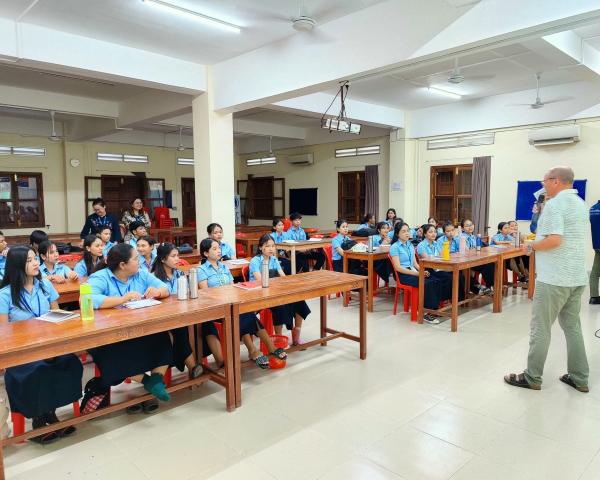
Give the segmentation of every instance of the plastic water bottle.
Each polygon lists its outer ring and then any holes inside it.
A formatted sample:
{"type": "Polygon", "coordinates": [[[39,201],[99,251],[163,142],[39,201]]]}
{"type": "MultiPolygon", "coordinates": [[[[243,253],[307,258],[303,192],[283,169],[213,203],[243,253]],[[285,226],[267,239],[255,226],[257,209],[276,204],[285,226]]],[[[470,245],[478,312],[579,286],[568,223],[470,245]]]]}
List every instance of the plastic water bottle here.
{"type": "Polygon", "coordinates": [[[94,321],[94,314],[91,285],[84,283],[80,285],[80,296],[79,300],[81,321],[94,321]]]}
{"type": "Polygon", "coordinates": [[[197,271],[194,267],[189,270],[189,291],[190,291],[189,295],[190,299],[193,299],[198,298],[198,282],[197,271]]]}
{"type": "Polygon", "coordinates": [[[450,245],[448,240],[446,240],[443,242],[442,249],[442,260],[449,261],[450,259],[450,245]]]}
{"type": "Polygon", "coordinates": [[[188,298],[188,284],[186,275],[182,275],[178,277],[177,282],[177,299],[180,300],[187,300],[188,298]]]}
{"type": "Polygon", "coordinates": [[[479,252],[481,251],[482,245],[482,238],[481,234],[479,234],[477,235],[476,244],[476,251],[479,252]]]}
{"type": "Polygon", "coordinates": [[[269,263],[267,262],[263,262],[261,266],[261,282],[262,288],[268,288],[269,286],[269,263]]]}
{"type": "Polygon", "coordinates": [[[459,226],[459,254],[461,255],[465,255],[467,250],[466,239],[464,235],[462,234],[462,230],[459,226]]]}
{"type": "Polygon", "coordinates": [[[514,244],[516,248],[519,248],[520,246],[520,234],[517,226],[517,229],[515,233],[515,242],[514,244]]]}

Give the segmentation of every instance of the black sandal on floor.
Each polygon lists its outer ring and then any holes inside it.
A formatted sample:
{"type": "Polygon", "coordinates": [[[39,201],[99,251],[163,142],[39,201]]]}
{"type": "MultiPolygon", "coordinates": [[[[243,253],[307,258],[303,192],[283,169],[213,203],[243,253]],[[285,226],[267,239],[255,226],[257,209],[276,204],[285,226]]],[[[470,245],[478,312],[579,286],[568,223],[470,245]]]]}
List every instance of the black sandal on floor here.
{"type": "Polygon", "coordinates": [[[269,369],[270,367],[269,361],[267,356],[263,355],[259,355],[258,357],[254,359],[254,361],[259,368],[264,369],[269,369]]]}
{"type": "MultiPolygon", "coordinates": [[[[72,426],[68,426],[57,431],[60,437],[67,437],[73,435],[76,431],[76,427],[72,426]]],[[[51,424],[58,423],[59,421],[54,411],[53,413],[48,413],[44,416],[46,423],[51,424]]]]}
{"type": "Polygon", "coordinates": [[[143,407],[142,404],[134,404],[136,405],[132,405],[126,408],[126,412],[129,414],[135,414],[139,413],[143,411],[143,407]]]}
{"type": "Polygon", "coordinates": [[[37,443],[41,445],[47,445],[56,441],[60,438],[60,435],[55,431],[51,432],[49,432],[45,434],[30,438],[28,439],[31,441],[37,443]]]}
{"type": "Polygon", "coordinates": [[[578,387],[574,382],[568,373],[560,377],[559,378],[560,381],[570,386],[578,391],[582,393],[588,393],[590,388],[586,386],[582,387],[578,387]]]}
{"type": "Polygon", "coordinates": [[[279,348],[270,353],[270,355],[275,357],[281,360],[285,360],[287,358],[287,354],[283,348],[279,348]]]}
{"type": "Polygon", "coordinates": [[[541,385],[529,384],[525,377],[523,373],[517,374],[512,373],[504,376],[504,381],[509,384],[513,386],[529,389],[536,390],[541,390],[541,385]]]}
{"type": "Polygon", "coordinates": [[[153,399],[142,402],[141,406],[143,409],[144,413],[148,414],[151,413],[155,412],[159,407],[159,403],[157,399],[153,399]]]}

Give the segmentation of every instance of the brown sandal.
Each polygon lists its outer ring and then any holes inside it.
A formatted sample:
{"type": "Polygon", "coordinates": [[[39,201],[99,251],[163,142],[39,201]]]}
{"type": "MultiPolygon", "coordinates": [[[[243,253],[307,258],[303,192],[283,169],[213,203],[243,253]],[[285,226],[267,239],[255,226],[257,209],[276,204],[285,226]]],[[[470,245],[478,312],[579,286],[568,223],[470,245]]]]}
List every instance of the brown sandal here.
{"type": "Polygon", "coordinates": [[[560,381],[570,386],[578,391],[583,393],[587,393],[589,392],[589,388],[588,386],[578,387],[574,382],[568,373],[559,377],[560,381]]]}
{"type": "Polygon", "coordinates": [[[531,384],[527,381],[523,373],[517,374],[512,373],[504,376],[504,381],[509,384],[513,386],[530,389],[535,390],[541,390],[541,385],[531,384]]]}

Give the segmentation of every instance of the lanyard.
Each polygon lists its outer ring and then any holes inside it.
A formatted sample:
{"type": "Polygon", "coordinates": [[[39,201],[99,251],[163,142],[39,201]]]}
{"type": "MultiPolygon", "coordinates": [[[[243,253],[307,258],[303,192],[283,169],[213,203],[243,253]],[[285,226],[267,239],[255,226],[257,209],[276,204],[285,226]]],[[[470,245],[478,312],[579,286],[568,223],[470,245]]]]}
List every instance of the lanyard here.
{"type": "Polygon", "coordinates": [[[210,268],[215,272],[214,274],[217,278],[217,280],[219,284],[219,286],[223,286],[229,284],[229,282],[225,282],[226,275],[225,274],[222,270],[221,268],[221,264],[217,263],[217,267],[216,270],[212,264],[211,263],[210,268]]]}
{"type": "Polygon", "coordinates": [[[128,283],[126,287],[125,292],[121,292],[121,287],[120,289],[119,282],[113,277],[111,277],[112,280],[117,290],[118,290],[119,296],[123,297],[124,295],[130,291],[130,286],[132,286],[128,283]]]}
{"type": "Polygon", "coordinates": [[[108,225],[111,223],[106,214],[104,217],[101,217],[97,215],[96,217],[96,221],[92,223],[96,223],[99,226],[103,226],[108,225]]]}
{"type": "Polygon", "coordinates": [[[41,314],[41,304],[39,296],[39,294],[35,296],[37,297],[38,311],[37,313],[33,310],[32,305],[30,305],[25,296],[24,292],[21,292],[21,300],[22,304],[24,304],[26,310],[30,313],[35,317],[39,317],[41,314]]]}
{"type": "Polygon", "coordinates": [[[412,250],[410,247],[409,241],[405,243],[401,243],[401,245],[406,251],[408,255],[410,263],[410,267],[414,266],[413,265],[412,250]]]}

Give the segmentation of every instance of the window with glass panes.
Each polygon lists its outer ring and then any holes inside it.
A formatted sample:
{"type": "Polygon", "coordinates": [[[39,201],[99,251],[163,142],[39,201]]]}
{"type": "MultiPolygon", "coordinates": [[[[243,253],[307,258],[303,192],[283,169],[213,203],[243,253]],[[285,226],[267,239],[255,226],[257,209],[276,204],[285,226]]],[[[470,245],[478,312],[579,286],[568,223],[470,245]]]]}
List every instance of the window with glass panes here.
{"type": "Polygon", "coordinates": [[[347,220],[350,223],[361,223],[362,216],[364,215],[365,203],[365,171],[352,171],[348,172],[338,172],[338,218],[347,220]]]}
{"type": "Polygon", "coordinates": [[[0,230],[16,228],[45,227],[43,200],[42,173],[0,172],[0,230]]]}

